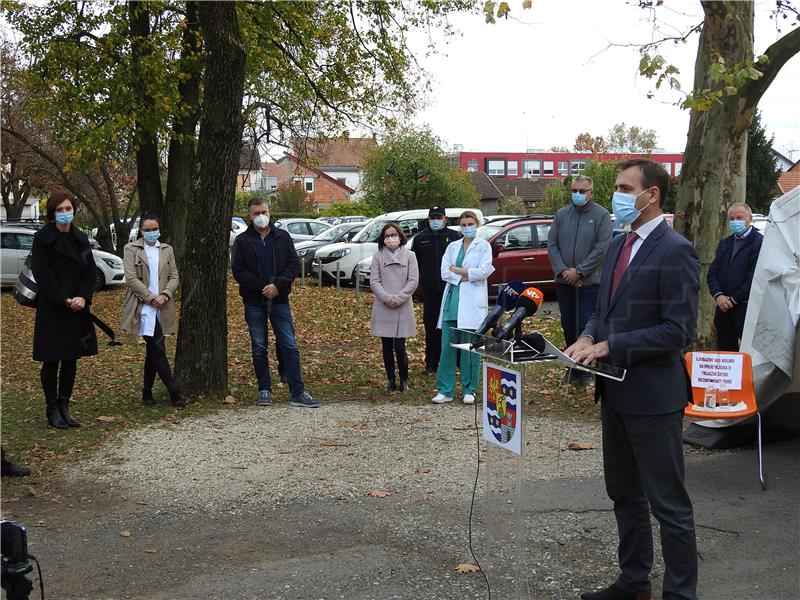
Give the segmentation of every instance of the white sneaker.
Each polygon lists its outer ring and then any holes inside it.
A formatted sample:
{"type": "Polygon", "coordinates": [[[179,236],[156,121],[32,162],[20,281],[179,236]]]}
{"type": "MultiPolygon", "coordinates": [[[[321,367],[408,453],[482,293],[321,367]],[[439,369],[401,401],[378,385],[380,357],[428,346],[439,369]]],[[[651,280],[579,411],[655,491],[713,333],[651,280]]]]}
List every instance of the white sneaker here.
{"type": "Polygon", "coordinates": [[[475,398],[474,394],[465,394],[463,398],[463,403],[466,405],[471,405],[475,403],[475,398]]]}
{"type": "Polygon", "coordinates": [[[437,393],[437,395],[432,399],[432,403],[441,404],[453,401],[453,397],[448,397],[444,395],[441,393],[437,393]]]}

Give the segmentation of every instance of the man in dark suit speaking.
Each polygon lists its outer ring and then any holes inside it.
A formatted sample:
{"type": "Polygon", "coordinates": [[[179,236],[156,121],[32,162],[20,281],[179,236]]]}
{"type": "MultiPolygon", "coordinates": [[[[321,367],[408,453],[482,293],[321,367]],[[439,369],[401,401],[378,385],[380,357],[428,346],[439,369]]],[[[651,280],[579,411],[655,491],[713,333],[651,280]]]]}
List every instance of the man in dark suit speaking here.
{"type": "Polygon", "coordinates": [[[597,360],[628,369],[624,382],[598,378],[595,398],[602,401],[602,427],[604,470],[607,493],[612,500],[619,533],[618,559],[621,572],[615,582],[601,591],[582,593],[582,600],[649,600],[653,547],[649,510],[660,523],[662,553],[664,561],[663,600],[696,600],[697,572],[696,542],[692,504],[685,488],[682,440],[682,412],[691,396],[691,386],[681,352],[693,339],[697,317],[699,286],[699,259],[692,245],[670,227],[663,217],[661,206],[668,190],[669,176],[658,162],[637,158],[620,163],[612,205],[619,222],[631,225],[631,232],[612,241],[606,258],[595,309],[578,341],[567,349],[565,354],[584,364],[597,360]]]}

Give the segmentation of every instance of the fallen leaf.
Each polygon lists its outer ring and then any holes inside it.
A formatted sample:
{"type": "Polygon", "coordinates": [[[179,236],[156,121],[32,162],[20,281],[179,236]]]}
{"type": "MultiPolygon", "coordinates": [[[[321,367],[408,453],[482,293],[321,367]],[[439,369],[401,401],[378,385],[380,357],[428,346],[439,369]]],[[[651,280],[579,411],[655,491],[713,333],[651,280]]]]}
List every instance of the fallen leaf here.
{"type": "Polygon", "coordinates": [[[586,450],[595,449],[599,446],[595,443],[585,442],[571,442],[565,447],[569,450],[576,450],[574,451],[582,450],[586,450]]]}
{"type": "Polygon", "coordinates": [[[127,530],[123,530],[125,531],[121,531],[119,535],[122,537],[131,537],[131,532],[127,530]]]}
{"type": "Polygon", "coordinates": [[[107,415],[103,415],[96,417],[95,421],[106,423],[112,422],[120,419],[120,417],[119,416],[107,415]]]}
{"type": "Polygon", "coordinates": [[[156,554],[157,552],[157,550],[151,549],[145,549],[144,552],[150,554],[156,554]]]}
{"type": "Polygon", "coordinates": [[[381,498],[383,498],[391,495],[391,492],[385,490],[375,489],[371,491],[370,491],[368,495],[372,497],[381,498]]]}
{"type": "Polygon", "coordinates": [[[232,405],[237,403],[237,399],[230,395],[228,395],[223,399],[222,403],[225,404],[232,405]]]}
{"type": "Polygon", "coordinates": [[[355,429],[367,429],[368,425],[362,421],[350,420],[342,420],[338,423],[344,427],[355,429]]]}
{"type": "Polygon", "coordinates": [[[417,467],[416,469],[416,473],[421,474],[430,473],[431,471],[431,469],[427,467],[417,467]]]}
{"type": "Polygon", "coordinates": [[[477,565],[465,563],[460,563],[455,567],[455,571],[462,574],[471,573],[475,573],[480,571],[480,569],[477,565]]]}

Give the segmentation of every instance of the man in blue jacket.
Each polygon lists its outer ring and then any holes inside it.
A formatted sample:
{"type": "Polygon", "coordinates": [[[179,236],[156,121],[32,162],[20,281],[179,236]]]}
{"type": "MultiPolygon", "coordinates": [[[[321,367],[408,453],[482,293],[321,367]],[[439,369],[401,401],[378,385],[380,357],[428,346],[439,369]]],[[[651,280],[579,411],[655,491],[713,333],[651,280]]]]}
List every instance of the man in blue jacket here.
{"type": "Polygon", "coordinates": [[[707,282],[709,289],[717,304],[714,320],[717,338],[717,349],[725,351],[738,351],[743,329],[754,271],[763,240],[763,235],[752,226],[752,211],[746,203],[733,203],[728,210],[728,226],[732,234],[720,241],[714,259],[709,268],[707,282]]]}
{"type": "Polygon", "coordinates": [[[287,232],[270,225],[268,203],[262,198],[255,197],[250,200],[248,210],[251,222],[247,230],[237,237],[233,245],[232,270],[234,277],[239,284],[239,292],[243,299],[246,319],[251,339],[252,357],[259,388],[258,406],[269,406],[272,402],[271,384],[267,348],[267,321],[272,325],[276,343],[280,349],[285,370],[285,375],[290,389],[292,406],[314,408],[320,403],[305,391],[300,365],[300,355],[297,347],[289,299],[292,283],[299,273],[300,264],[291,238],[287,232]]]}
{"type": "Polygon", "coordinates": [[[662,599],[667,600],[698,600],[696,591],[698,570],[693,508],[685,485],[682,435],[683,411],[691,397],[691,385],[682,354],[695,334],[699,296],[699,259],[692,245],[667,224],[661,208],[668,191],[669,175],[660,164],[642,157],[620,163],[612,205],[619,222],[631,225],[631,232],[612,240],[601,275],[597,305],[578,341],[564,352],[575,360],[587,364],[596,359],[628,370],[622,382],[598,377],[594,396],[601,401],[603,457],[606,488],[614,506],[619,538],[618,555],[620,571],[616,581],[601,591],[582,593],[581,600],[651,600],[650,575],[654,559],[650,511],[658,519],[664,568],[662,599]]]}

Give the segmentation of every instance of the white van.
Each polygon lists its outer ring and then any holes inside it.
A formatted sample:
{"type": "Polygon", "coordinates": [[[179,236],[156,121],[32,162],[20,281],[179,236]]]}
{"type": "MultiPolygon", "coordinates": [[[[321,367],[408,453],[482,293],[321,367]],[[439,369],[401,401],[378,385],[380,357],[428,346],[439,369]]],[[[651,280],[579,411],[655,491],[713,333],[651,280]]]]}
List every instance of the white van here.
{"type": "MultiPolygon", "coordinates": [[[[384,226],[390,222],[397,222],[405,234],[410,239],[424,228],[428,217],[428,209],[417,209],[383,214],[366,223],[363,229],[349,242],[334,243],[317,249],[311,273],[318,277],[320,267],[324,278],[329,281],[336,280],[338,264],[338,278],[354,285],[358,274],[358,265],[363,259],[371,258],[378,249],[377,241],[384,226]]],[[[483,224],[483,215],[479,209],[454,208],[446,208],[447,226],[457,226],[459,217],[465,210],[470,210],[478,216],[479,224],[483,224]]]]}

